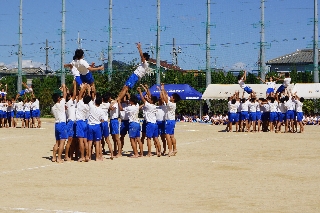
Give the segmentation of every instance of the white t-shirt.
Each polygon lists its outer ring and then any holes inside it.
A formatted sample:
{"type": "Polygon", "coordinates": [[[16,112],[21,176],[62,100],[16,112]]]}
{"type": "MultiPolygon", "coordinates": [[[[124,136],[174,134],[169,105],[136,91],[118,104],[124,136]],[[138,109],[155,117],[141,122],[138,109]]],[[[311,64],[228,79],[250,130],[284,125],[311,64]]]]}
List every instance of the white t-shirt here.
{"type": "Polygon", "coordinates": [[[24,102],[24,111],[27,112],[31,110],[31,103],[30,102],[26,102],[25,104],[24,102]]]}
{"type": "MultiPolygon", "coordinates": [[[[119,108],[118,103],[116,103],[113,105],[114,109],[112,110],[110,110],[110,119],[115,119],[119,117],[119,108]]],[[[112,101],[111,106],[113,103],[112,101]]]]}
{"type": "Polygon", "coordinates": [[[24,111],[23,108],[24,110],[24,106],[22,105],[24,105],[22,101],[21,102],[15,103],[15,106],[14,104],[16,111],[24,111]]]}
{"type": "Polygon", "coordinates": [[[302,107],[303,107],[303,103],[298,100],[295,100],[296,113],[297,112],[303,112],[302,107]]]}
{"type": "Polygon", "coordinates": [[[90,101],[88,105],[89,105],[89,110],[88,123],[89,125],[93,125],[100,124],[103,119],[105,115],[103,110],[99,107],[95,105],[93,101],[90,101]]]}
{"type": "Polygon", "coordinates": [[[288,111],[289,110],[295,110],[295,104],[290,98],[285,104],[285,105],[288,111]]]}
{"type": "Polygon", "coordinates": [[[100,104],[100,108],[103,110],[104,114],[103,120],[106,121],[108,121],[109,114],[108,114],[110,106],[110,104],[108,101],[107,103],[103,102],[100,104]]]}
{"type": "Polygon", "coordinates": [[[85,120],[88,118],[89,109],[89,105],[88,104],[84,104],[83,100],[81,100],[83,99],[79,100],[76,106],[76,119],[77,121],[82,120],[84,121],[85,120]]]}
{"type": "Polygon", "coordinates": [[[145,102],[145,114],[146,122],[155,123],[156,123],[156,119],[157,107],[156,105],[148,103],[149,102],[145,102]]]}
{"type": "Polygon", "coordinates": [[[76,60],[71,62],[72,64],[78,71],[81,75],[85,75],[89,72],[88,67],[89,69],[89,65],[88,62],[83,59],[79,59],[81,60],[76,60]]]}
{"type": "Polygon", "coordinates": [[[66,122],[65,109],[65,100],[63,97],[58,104],[57,102],[52,108],[51,111],[55,118],[55,123],[57,123],[66,122]]]}
{"type": "Polygon", "coordinates": [[[267,88],[271,88],[274,89],[276,84],[276,83],[272,81],[273,82],[266,82],[267,88]]]}
{"type": "Polygon", "coordinates": [[[67,110],[67,116],[68,120],[75,121],[76,121],[76,109],[77,101],[75,100],[70,99],[66,104],[67,110]]]}
{"type": "Polygon", "coordinates": [[[243,89],[247,86],[246,85],[242,78],[239,80],[238,81],[238,82],[241,88],[243,89]]]}
{"type": "Polygon", "coordinates": [[[291,78],[284,78],[283,82],[283,86],[288,87],[289,86],[291,82],[291,78]]]}
{"type": "Polygon", "coordinates": [[[36,110],[40,109],[39,106],[39,101],[40,100],[36,99],[37,100],[32,103],[31,102],[31,106],[32,110],[36,110]]]}
{"type": "Polygon", "coordinates": [[[278,104],[277,100],[276,102],[275,100],[274,103],[269,102],[270,110],[270,112],[277,112],[278,104]]]}
{"type": "Polygon", "coordinates": [[[162,105],[157,107],[156,120],[159,121],[164,121],[165,119],[165,114],[164,107],[166,106],[162,105]]]}
{"type": "Polygon", "coordinates": [[[129,121],[130,123],[133,122],[139,123],[139,117],[138,119],[139,109],[139,104],[135,105],[130,105],[124,108],[125,113],[129,114],[128,115],[129,121]]]}
{"type": "Polygon", "coordinates": [[[250,102],[248,100],[243,103],[242,102],[240,103],[241,111],[248,111],[248,106],[250,102]]]}
{"type": "Polygon", "coordinates": [[[141,78],[146,74],[147,70],[148,68],[149,70],[149,65],[147,61],[144,62],[146,63],[143,63],[139,64],[139,65],[134,72],[134,74],[135,74],[140,78],[141,78]]]}
{"type": "Polygon", "coordinates": [[[256,112],[257,111],[257,107],[258,103],[256,102],[252,103],[251,101],[248,105],[250,113],[251,112],[256,112]]]}
{"type": "Polygon", "coordinates": [[[237,113],[237,110],[240,104],[238,103],[240,102],[237,102],[234,104],[231,103],[231,100],[228,104],[228,108],[230,113],[237,113]]]}
{"type": "MultiPolygon", "coordinates": [[[[129,118],[128,114],[126,113],[124,112],[126,111],[120,111],[120,119],[123,120],[128,120],[129,118]]],[[[121,105],[123,109],[129,105],[125,102],[122,102],[121,105]]]]}
{"type": "Polygon", "coordinates": [[[74,59],[71,63],[73,66],[71,70],[72,74],[76,77],[76,76],[80,76],[80,72],[79,71],[75,65],[75,61],[74,59]]]}
{"type": "Polygon", "coordinates": [[[165,118],[167,120],[175,120],[175,113],[176,107],[176,103],[173,103],[169,101],[168,102],[166,105],[165,118]]]}

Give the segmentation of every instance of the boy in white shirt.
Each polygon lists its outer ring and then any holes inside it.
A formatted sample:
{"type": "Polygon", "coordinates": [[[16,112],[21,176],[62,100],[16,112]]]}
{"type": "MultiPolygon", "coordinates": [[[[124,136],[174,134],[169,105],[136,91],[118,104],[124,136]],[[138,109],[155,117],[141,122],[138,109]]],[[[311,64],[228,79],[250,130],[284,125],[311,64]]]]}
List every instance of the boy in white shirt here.
{"type": "Polygon", "coordinates": [[[144,105],[146,109],[145,113],[146,115],[146,123],[147,121],[146,128],[146,133],[148,149],[148,153],[147,156],[150,157],[151,155],[151,137],[154,140],[156,148],[156,153],[159,158],[161,155],[161,147],[160,143],[158,139],[159,135],[158,131],[158,127],[156,121],[156,117],[157,109],[156,105],[154,105],[157,101],[157,97],[155,96],[151,96],[150,100],[146,100],[143,95],[140,87],[138,87],[138,91],[140,95],[141,100],[144,102],[144,105]]]}
{"type": "Polygon", "coordinates": [[[283,84],[278,88],[276,93],[278,94],[279,93],[283,93],[288,86],[289,86],[291,82],[290,73],[288,72],[285,73],[285,78],[283,80],[283,84]]]}
{"type": "Polygon", "coordinates": [[[246,86],[245,82],[246,78],[246,71],[243,72],[245,73],[241,76],[240,74],[238,77],[238,82],[241,88],[245,90],[244,91],[248,93],[249,94],[253,93],[253,91],[250,87],[246,86]]]}
{"type": "Polygon", "coordinates": [[[116,100],[118,101],[122,99],[128,91],[129,89],[133,88],[136,83],[143,77],[144,77],[147,72],[148,72],[150,68],[149,67],[148,61],[150,57],[148,53],[143,53],[141,48],[141,44],[139,43],[136,44],[141,58],[141,62],[134,72],[127,80],[121,91],[118,96],[116,100]]]}
{"type": "Polygon", "coordinates": [[[304,98],[302,97],[299,98],[295,92],[295,100],[294,100],[296,108],[297,122],[299,125],[300,129],[300,133],[303,133],[304,132],[303,117],[303,112],[302,108],[303,106],[304,98]]]}
{"type": "Polygon", "coordinates": [[[139,143],[140,151],[140,156],[142,156],[143,149],[142,148],[142,143],[140,139],[140,121],[138,117],[139,110],[139,106],[137,97],[136,96],[132,96],[129,101],[130,105],[124,108],[123,109],[121,105],[119,100],[119,107],[121,111],[125,111],[125,113],[128,113],[129,119],[129,135],[131,144],[133,151],[133,156],[132,154],[131,158],[137,158],[139,157],[137,149],[137,142],[139,143]]]}
{"type": "Polygon", "coordinates": [[[18,102],[14,104],[16,112],[16,120],[15,122],[16,126],[14,127],[17,127],[18,121],[19,118],[21,122],[21,128],[24,128],[24,105],[23,101],[21,97],[19,97],[18,100],[18,102]]]}
{"type": "Polygon", "coordinates": [[[60,88],[63,94],[62,98],[59,96],[61,95],[56,93],[52,95],[52,98],[55,104],[52,108],[51,111],[54,116],[55,120],[55,134],[56,142],[54,146],[53,147],[53,151],[52,162],[56,162],[61,163],[63,162],[62,158],[62,154],[64,147],[65,140],[68,138],[67,133],[66,122],[65,109],[66,89],[65,85],[63,84],[60,88]],[[58,149],[58,158],[56,157],[57,151],[58,149]]]}
{"type": "Polygon", "coordinates": [[[76,111],[76,136],[78,139],[80,151],[80,157],[78,160],[78,162],[86,161],[87,163],[90,159],[89,158],[89,150],[87,139],[88,128],[87,124],[87,120],[89,111],[89,107],[88,103],[91,101],[91,97],[88,95],[84,95],[86,89],[88,89],[89,85],[85,84],[81,89],[77,100],[76,111]],[[84,156],[85,152],[86,150],[86,156],[84,156]]]}
{"type": "Polygon", "coordinates": [[[122,155],[122,146],[121,141],[119,137],[119,132],[120,134],[119,127],[119,119],[118,121],[119,115],[119,104],[117,101],[113,100],[110,105],[110,133],[112,137],[114,144],[114,157],[121,157],[122,155]]]}
{"type": "Polygon", "coordinates": [[[169,99],[169,97],[165,89],[165,87],[163,83],[161,85],[161,97],[166,105],[166,112],[165,116],[166,120],[165,129],[166,138],[168,145],[168,151],[169,149],[168,157],[174,156],[177,152],[177,149],[176,140],[174,136],[175,122],[175,117],[176,103],[180,101],[181,100],[180,96],[176,93],[173,93],[169,99]]]}
{"type": "Polygon", "coordinates": [[[113,151],[111,143],[109,139],[109,134],[110,136],[109,130],[108,117],[110,105],[111,97],[109,93],[106,93],[102,98],[102,104],[100,104],[100,108],[102,109],[104,113],[103,122],[101,123],[102,139],[102,151],[104,152],[105,143],[109,144],[108,145],[109,150],[110,154],[110,159],[113,160],[113,151]]]}

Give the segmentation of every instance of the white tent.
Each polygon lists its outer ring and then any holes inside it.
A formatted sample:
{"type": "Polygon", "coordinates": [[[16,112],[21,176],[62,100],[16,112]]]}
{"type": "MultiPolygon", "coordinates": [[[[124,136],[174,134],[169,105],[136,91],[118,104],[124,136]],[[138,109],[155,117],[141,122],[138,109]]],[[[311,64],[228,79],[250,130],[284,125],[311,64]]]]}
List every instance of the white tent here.
{"type": "MultiPolygon", "coordinates": [[[[202,96],[202,99],[226,99],[231,96],[236,92],[234,91],[239,91],[240,93],[240,98],[242,95],[243,91],[238,84],[209,84],[202,96]]],[[[320,98],[320,83],[299,83],[295,84],[291,84],[288,89],[292,91],[293,93],[296,92],[299,97],[303,97],[306,99],[315,99],[320,98]]],[[[267,85],[265,84],[245,84],[248,86],[252,88],[258,98],[265,98],[266,96],[267,85]]],[[[244,96],[247,99],[249,96],[246,92],[244,96]]],[[[277,88],[282,84],[276,84],[276,88],[277,88]]]]}

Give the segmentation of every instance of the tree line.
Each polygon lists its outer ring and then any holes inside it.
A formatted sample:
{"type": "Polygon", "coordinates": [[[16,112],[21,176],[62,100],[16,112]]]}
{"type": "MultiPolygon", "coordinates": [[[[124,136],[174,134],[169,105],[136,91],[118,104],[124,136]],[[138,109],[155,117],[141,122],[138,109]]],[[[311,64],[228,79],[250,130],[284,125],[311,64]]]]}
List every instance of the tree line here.
{"type": "MultiPolygon", "coordinates": [[[[112,97],[116,97],[124,84],[127,78],[131,75],[135,68],[135,64],[114,63],[112,73],[108,73],[94,72],[93,74],[95,81],[97,92],[101,94],[107,92],[111,93],[112,97]],[[112,79],[109,83],[109,75],[112,79]]],[[[53,93],[61,92],[57,89],[61,86],[61,77],[58,75],[46,75],[33,79],[32,84],[35,96],[40,100],[40,108],[42,116],[50,116],[51,107],[53,103],[51,98],[53,93]]],[[[184,72],[173,70],[167,70],[160,73],[161,82],[167,84],[188,84],[203,94],[206,88],[206,71],[192,71],[184,72]]],[[[200,101],[192,100],[182,100],[177,107],[177,114],[199,115],[200,107],[200,101]]],[[[213,71],[211,73],[212,84],[237,84],[237,77],[233,72],[213,71]]],[[[3,85],[8,84],[7,98],[14,98],[18,92],[17,89],[17,76],[13,75],[2,78],[0,82],[3,85]]],[[[311,72],[298,72],[294,69],[290,74],[292,79],[291,83],[313,83],[313,76],[311,72]]],[[[210,100],[210,107],[204,110],[204,112],[208,111],[212,113],[226,113],[227,109],[227,100],[210,100]]],[[[304,104],[304,113],[317,113],[320,108],[320,100],[306,100],[304,104]]],[[[150,87],[156,83],[156,73],[151,73],[142,78],[140,83],[149,85],[150,87]]],[[[253,73],[248,73],[246,83],[249,84],[259,84],[260,82],[253,73]]],[[[67,72],[65,81],[68,88],[72,87],[73,76],[67,72]]],[[[266,74],[266,78],[278,76],[276,72],[270,72],[266,74]]],[[[137,90],[138,84],[130,91],[131,95],[137,95],[137,90]]],[[[23,81],[26,82],[27,78],[23,75],[23,81]]],[[[203,99],[204,107],[207,107],[203,99]]]]}

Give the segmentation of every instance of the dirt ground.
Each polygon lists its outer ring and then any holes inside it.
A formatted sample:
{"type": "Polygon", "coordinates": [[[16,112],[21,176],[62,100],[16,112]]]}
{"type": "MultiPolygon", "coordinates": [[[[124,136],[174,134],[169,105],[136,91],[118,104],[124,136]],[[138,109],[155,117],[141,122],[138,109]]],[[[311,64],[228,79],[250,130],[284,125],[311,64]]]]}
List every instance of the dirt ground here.
{"type": "MultiPolygon", "coordinates": [[[[289,212],[320,212],[320,126],[307,126],[303,134],[295,133],[278,134],[272,133],[232,133],[220,132],[225,127],[193,123],[178,123],[176,129],[178,153],[176,157],[147,157],[136,159],[124,157],[113,160],[106,159],[102,162],[67,162],[60,164],[50,162],[51,151],[54,141],[53,126],[53,119],[43,119],[42,129],[0,129],[0,212],[57,212],[61,213],[84,212],[220,212],[289,212]]],[[[124,150],[130,151],[129,139],[126,138],[124,150]]]]}

